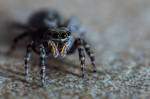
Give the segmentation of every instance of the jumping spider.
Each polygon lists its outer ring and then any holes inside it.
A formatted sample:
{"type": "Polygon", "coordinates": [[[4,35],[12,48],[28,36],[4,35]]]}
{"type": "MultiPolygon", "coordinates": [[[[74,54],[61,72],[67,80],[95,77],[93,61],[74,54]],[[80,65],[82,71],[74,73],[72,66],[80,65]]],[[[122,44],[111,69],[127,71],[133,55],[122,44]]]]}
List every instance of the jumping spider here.
{"type": "Polygon", "coordinates": [[[27,36],[32,40],[29,40],[27,47],[25,59],[24,58],[25,66],[25,74],[26,78],[28,76],[29,68],[29,64],[31,53],[32,50],[39,55],[40,55],[41,77],[41,81],[42,85],[43,85],[45,81],[46,69],[45,60],[48,56],[52,55],[53,57],[57,58],[58,56],[63,57],[66,55],[73,54],[78,48],[80,62],[81,66],[82,75],[80,76],[84,77],[85,71],[85,55],[84,48],[89,57],[90,57],[93,68],[93,71],[96,72],[95,59],[93,54],[90,49],[90,47],[84,37],[84,35],[85,31],[79,26],[79,20],[75,17],[70,18],[69,20],[65,20],[59,13],[55,11],[46,10],[42,10],[33,14],[29,19],[28,23],[26,24],[22,24],[18,23],[14,25],[16,25],[16,27],[24,29],[24,32],[20,35],[15,38],[10,51],[11,51],[16,48],[16,43],[21,39],[27,36]]]}

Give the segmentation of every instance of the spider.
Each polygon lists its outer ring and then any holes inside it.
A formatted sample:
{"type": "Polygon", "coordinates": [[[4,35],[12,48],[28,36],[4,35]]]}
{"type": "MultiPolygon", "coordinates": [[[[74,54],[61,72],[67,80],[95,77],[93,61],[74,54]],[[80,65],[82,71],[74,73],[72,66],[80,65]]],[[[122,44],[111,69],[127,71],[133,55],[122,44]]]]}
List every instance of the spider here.
{"type": "Polygon", "coordinates": [[[55,58],[60,57],[64,57],[67,55],[73,54],[76,50],[78,50],[80,63],[81,65],[81,77],[84,77],[85,73],[85,52],[86,52],[91,61],[93,67],[93,71],[96,72],[95,59],[94,55],[90,48],[90,46],[86,40],[85,41],[84,35],[85,31],[80,27],[80,23],[77,17],[71,17],[71,18],[67,20],[63,17],[58,12],[49,10],[48,9],[44,9],[44,10],[37,11],[36,13],[32,14],[27,23],[26,24],[16,23],[15,22],[15,26],[19,28],[24,29],[23,33],[15,38],[11,47],[10,51],[12,51],[15,49],[17,42],[27,36],[28,37],[31,39],[28,42],[26,53],[24,60],[25,72],[25,76],[28,77],[29,67],[30,60],[31,54],[31,50],[39,55],[40,55],[40,61],[41,73],[40,71],[41,77],[41,82],[42,86],[43,86],[45,82],[46,68],[45,59],[50,56],[52,55],[55,58]]]}

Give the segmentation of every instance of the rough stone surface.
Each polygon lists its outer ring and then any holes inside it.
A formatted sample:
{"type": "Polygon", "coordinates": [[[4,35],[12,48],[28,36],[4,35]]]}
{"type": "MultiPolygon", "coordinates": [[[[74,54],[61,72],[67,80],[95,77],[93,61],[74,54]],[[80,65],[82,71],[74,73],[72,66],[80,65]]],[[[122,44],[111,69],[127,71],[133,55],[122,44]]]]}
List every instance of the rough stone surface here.
{"type": "Polygon", "coordinates": [[[0,45],[0,98],[3,99],[149,99],[150,97],[150,32],[150,13],[149,0],[0,0],[0,45]],[[21,41],[16,51],[7,57],[4,53],[8,50],[13,38],[18,34],[11,32],[8,28],[8,23],[12,20],[17,20],[25,23],[30,13],[39,8],[46,8],[44,7],[52,8],[57,10],[61,12],[64,16],[68,17],[74,15],[78,16],[82,20],[83,24],[87,30],[87,36],[93,47],[96,57],[97,73],[91,73],[91,66],[88,58],[86,58],[87,68],[86,77],[83,79],[79,77],[80,69],[77,53],[75,55],[69,56],[64,59],[53,59],[51,58],[47,59],[47,69],[46,84],[45,88],[40,88],[40,79],[39,74],[40,70],[38,56],[34,54],[32,58],[30,72],[30,76],[28,81],[26,81],[23,75],[24,71],[24,62],[25,48],[21,41]]]}

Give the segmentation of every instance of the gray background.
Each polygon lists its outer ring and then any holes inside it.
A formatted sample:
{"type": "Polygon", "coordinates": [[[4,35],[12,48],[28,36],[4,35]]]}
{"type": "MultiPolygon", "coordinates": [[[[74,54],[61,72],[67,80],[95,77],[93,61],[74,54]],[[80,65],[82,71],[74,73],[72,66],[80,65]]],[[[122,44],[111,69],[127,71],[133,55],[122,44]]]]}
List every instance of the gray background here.
{"type": "MultiPolygon", "coordinates": [[[[51,8],[57,10],[67,18],[73,15],[78,16],[82,21],[82,25],[87,29],[87,33],[88,39],[94,50],[96,58],[98,73],[94,74],[90,73],[86,73],[89,75],[83,80],[71,73],[73,72],[78,75],[80,70],[79,66],[78,57],[76,53],[75,56],[69,56],[62,61],[65,63],[60,63],[54,60],[48,61],[48,64],[51,65],[47,71],[47,88],[43,89],[38,87],[40,82],[39,77],[38,57],[34,55],[32,61],[32,65],[37,65],[32,67],[30,84],[24,81],[24,76],[18,74],[24,72],[23,63],[23,57],[25,54],[25,48],[15,51],[12,56],[8,56],[1,54],[0,59],[1,74],[0,77],[1,84],[0,95],[4,98],[36,98],[62,98],[66,99],[72,98],[76,99],[78,98],[82,99],[87,98],[91,99],[108,98],[121,98],[125,99],[129,98],[146,98],[148,99],[149,95],[150,85],[149,87],[150,67],[149,68],[150,60],[150,56],[149,52],[150,44],[150,4],[150,0],[0,0],[0,49],[2,53],[6,52],[12,41],[12,40],[17,34],[11,32],[8,28],[8,23],[13,20],[16,20],[20,22],[26,22],[27,18],[32,12],[36,11],[40,8],[51,8]],[[67,63],[74,63],[75,65],[67,63]]],[[[87,65],[91,70],[89,60],[87,60],[87,65]]]]}

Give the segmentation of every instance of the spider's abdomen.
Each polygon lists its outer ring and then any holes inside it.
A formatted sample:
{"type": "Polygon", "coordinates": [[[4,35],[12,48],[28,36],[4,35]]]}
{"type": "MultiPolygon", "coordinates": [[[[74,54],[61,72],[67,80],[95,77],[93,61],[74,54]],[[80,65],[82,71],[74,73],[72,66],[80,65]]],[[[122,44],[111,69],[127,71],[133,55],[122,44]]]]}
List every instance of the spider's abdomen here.
{"type": "Polygon", "coordinates": [[[60,14],[58,12],[49,10],[50,9],[43,9],[43,10],[36,12],[32,15],[31,16],[29,19],[28,24],[33,28],[38,28],[53,27],[57,27],[61,24],[62,20],[60,14]]]}

